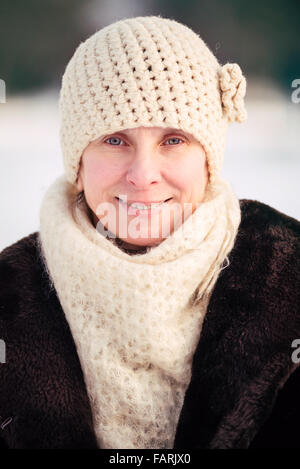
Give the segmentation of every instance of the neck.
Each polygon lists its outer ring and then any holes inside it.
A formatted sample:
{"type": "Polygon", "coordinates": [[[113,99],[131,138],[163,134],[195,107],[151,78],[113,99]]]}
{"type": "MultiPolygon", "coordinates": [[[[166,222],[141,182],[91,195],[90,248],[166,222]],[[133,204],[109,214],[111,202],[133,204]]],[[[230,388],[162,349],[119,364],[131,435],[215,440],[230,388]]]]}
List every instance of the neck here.
{"type": "MultiPolygon", "coordinates": [[[[129,243],[117,237],[115,239],[116,243],[121,249],[135,253],[140,252],[146,252],[148,247],[149,246],[144,246],[134,245],[129,243]]],[[[99,221],[98,217],[96,216],[89,206],[88,205],[88,210],[90,219],[94,227],[96,228],[99,221]]]]}

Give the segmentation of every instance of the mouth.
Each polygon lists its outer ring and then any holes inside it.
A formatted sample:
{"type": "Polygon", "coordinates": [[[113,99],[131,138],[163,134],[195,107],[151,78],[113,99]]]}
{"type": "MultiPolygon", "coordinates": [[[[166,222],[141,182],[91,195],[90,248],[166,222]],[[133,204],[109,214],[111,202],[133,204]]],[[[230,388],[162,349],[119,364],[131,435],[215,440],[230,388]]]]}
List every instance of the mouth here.
{"type": "Polygon", "coordinates": [[[129,215],[133,215],[147,213],[153,213],[172,200],[173,198],[171,197],[162,201],[148,204],[136,202],[128,203],[117,197],[115,197],[121,206],[126,207],[129,215]]]}

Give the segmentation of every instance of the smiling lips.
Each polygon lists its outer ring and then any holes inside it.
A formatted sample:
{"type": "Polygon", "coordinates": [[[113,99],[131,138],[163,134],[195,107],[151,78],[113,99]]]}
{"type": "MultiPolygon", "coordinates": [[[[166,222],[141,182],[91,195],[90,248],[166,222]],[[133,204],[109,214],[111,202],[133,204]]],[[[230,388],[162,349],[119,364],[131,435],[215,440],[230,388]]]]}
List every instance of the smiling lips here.
{"type": "Polygon", "coordinates": [[[169,198],[163,201],[157,202],[146,202],[148,203],[140,202],[127,202],[117,197],[116,197],[120,204],[124,206],[126,206],[129,215],[136,215],[146,213],[154,213],[157,209],[170,200],[172,199],[170,198],[169,198]]]}
{"type": "Polygon", "coordinates": [[[134,208],[141,209],[145,209],[155,207],[160,205],[170,200],[171,198],[166,199],[161,201],[126,201],[116,197],[120,202],[134,208]]]}

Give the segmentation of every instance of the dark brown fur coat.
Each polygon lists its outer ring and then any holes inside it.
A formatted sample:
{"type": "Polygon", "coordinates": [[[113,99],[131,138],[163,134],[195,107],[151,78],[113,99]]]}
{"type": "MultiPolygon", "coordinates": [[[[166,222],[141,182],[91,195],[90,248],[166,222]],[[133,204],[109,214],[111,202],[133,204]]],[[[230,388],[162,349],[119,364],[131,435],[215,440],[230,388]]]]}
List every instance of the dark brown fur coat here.
{"type": "MultiPolygon", "coordinates": [[[[191,381],[187,390],[177,429],[174,449],[207,448],[300,448],[300,367],[292,359],[292,341],[300,337],[299,222],[260,202],[242,199],[240,203],[242,211],[242,219],[234,247],[229,256],[230,265],[221,272],[214,289],[204,322],[200,340],[193,358],[191,381]]],[[[55,291],[51,286],[38,249],[38,231],[3,250],[0,256],[0,338],[5,342],[6,362],[0,364],[0,447],[16,448],[97,448],[92,421],[92,414],[79,360],[71,333],[55,291]]]]}

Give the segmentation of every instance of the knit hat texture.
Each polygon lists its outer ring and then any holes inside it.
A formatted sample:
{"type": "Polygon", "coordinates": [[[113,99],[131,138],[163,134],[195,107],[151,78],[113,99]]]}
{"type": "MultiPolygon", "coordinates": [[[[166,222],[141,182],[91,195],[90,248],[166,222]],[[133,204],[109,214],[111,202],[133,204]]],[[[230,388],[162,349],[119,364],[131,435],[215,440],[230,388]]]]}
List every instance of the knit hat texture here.
{"type": "Polygon", "coordinates": [[[213,183],[218,179],[222,166],[227,126],[229,122],[243,122],[246,118],[244,99],[246,88],[246,81],[238,64],[228,63],[222,66],[201,38],[186,26],[173,20],[154,16],[124,19],[116,22],[98,31],[78,46],[63,75],[59,102],[61,118],[60,136],[66,176],[70,183],[76,183],[82,152],[90,142],[101,136],[122,130],[145,126],[172,127],[190,133],[202,144],[207,156],[210,182],[213,183]]]}

